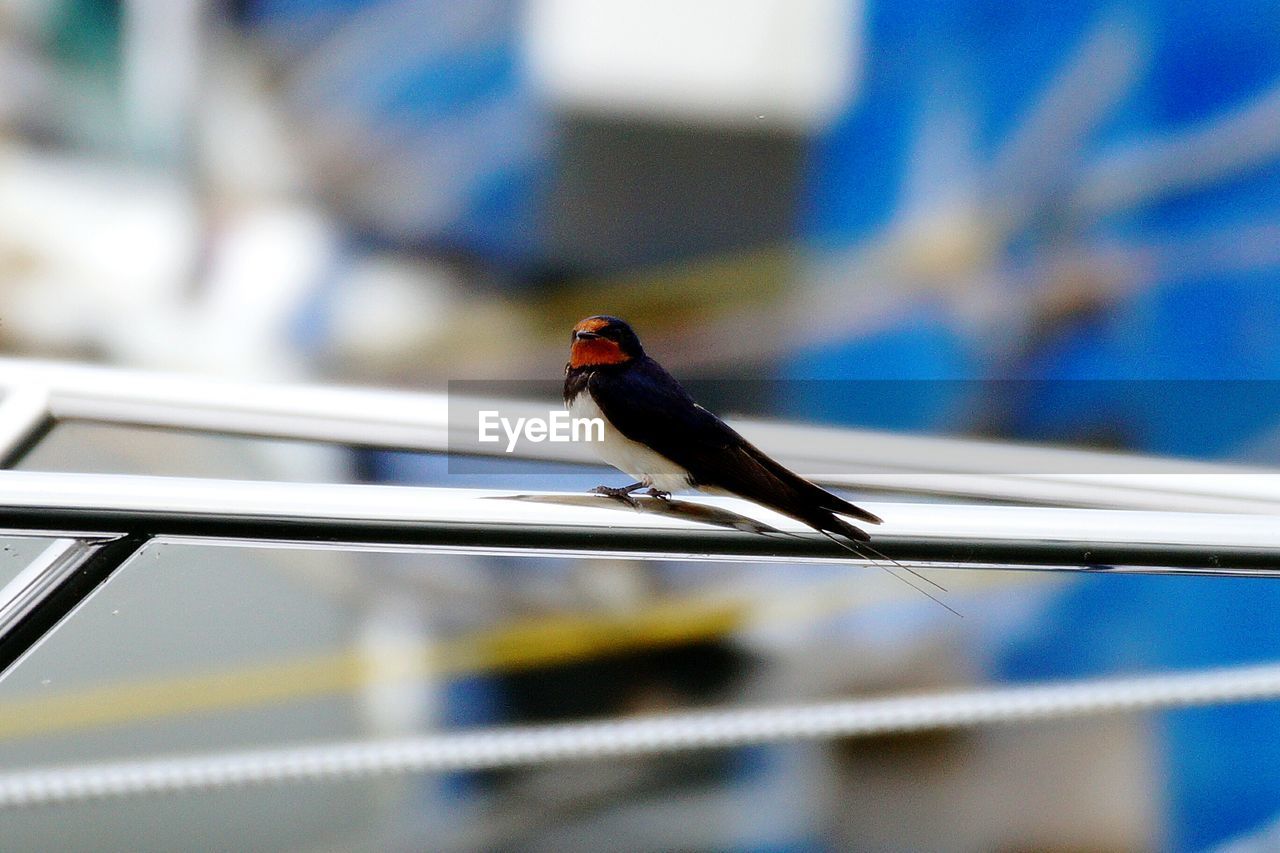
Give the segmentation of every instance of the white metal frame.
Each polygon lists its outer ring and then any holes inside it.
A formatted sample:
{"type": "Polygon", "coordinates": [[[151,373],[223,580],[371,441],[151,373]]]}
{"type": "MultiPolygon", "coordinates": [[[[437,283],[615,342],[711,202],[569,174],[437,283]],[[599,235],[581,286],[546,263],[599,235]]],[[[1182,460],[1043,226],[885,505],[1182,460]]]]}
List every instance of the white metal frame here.
{"type": "MultiPolygon", "coordinates": [[[[788,466],[830,485],[900,494],[919,494],[1062,506],[1280,514],[1280,478],[1273,469],[975,440],[898,435],[884,432],[805,426],[739,418],[731,421],[747,437],[788,466]]],[[[0,410],[0,448],[9,435],[55,421],[77,420],[325,442],[375,448],[446,452],[451,445],[448,394],[313,385],[252,383],[220,379],[0,358],[0,387],[9,392],[0,410]]],[[[570,462],[595,463],[587,450],[571,444],[526,445],[531,458],[570,462]]],[[[502,401],[506,410],[520,415],[520,401],[502,401]]],[[[532,415],[547,409],[535,401],[526,403],[532,415]]]]}
{"type": "MultiPolygon", "coordinates": [[[[370,545],[505,553],[614,554],[645,558],[860,561],[805,527],[741,500],[700,498],[669,505],[649,499],[636,510],[606,498],[576,494],[524,496],[481,490],[280,483],[0,471],[0,528],[52,538],[50,548],[0,592],[0,669],[12,663],[127,559],[156,537],[370,545]],[[777,529],[771,536],[743,532],[758,521],[777,529]]],[[[1058,506],[925,503],[868,504],[888,521],[876,530],[875,547],[888,558],[914,567],[1003,568],[1280,576],[1280,473],[1264,469],[1197,464],[1140,457],[737,421],[744,434],[798,470],[855,469],[859,474],[822,476],[827,484],[1058,506]]],[[[301,749],[76,768],[44,769],[0,775],[0,806],[260,781],[485,766],[730,745],[800,737],[831,737],[1121,710],[1280,697],[1280,666],[982,691],[961,694],[656,716],[645,720],[482,731],[390,743],[331,744],[301,749]]],[[[308,386],[274,386],[0,359],[0,466],[11,467],[59,421],[78,420],[438,452],[449,449],[448,401],[445,395],[308,386]]],[[[586,461],[573,446],[543,444],[543,459],[586,461]]]]}

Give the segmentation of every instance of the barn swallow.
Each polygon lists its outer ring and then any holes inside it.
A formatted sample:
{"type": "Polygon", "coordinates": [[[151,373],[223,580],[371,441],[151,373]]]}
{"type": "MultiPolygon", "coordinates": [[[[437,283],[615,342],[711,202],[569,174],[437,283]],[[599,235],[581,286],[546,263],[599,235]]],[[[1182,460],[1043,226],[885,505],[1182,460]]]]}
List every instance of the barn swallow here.
{"type": "Polygon", "coordinates": [[[603,460],[638,480],[620,489],[601,486],[593,491],[631,501],[630,494],[645,487],[653,497],[668,498],[671,492],[693,489],[712,494],[735,494],[800,521],[831,538],[836,534],[856,543],[869,541],[870,534],[839,516],[846,516],[868,524],[880,524],[882,519],[797,475],[758,449],[714,414],[696,403],[673,376],[646,354],[631,326],[616,317],[600,315],[584,319],[573,328],[569,363],[565,367],[564,402],[574,417],[599,418],[604,422],[603,441],[593,444],[603,460]]]}

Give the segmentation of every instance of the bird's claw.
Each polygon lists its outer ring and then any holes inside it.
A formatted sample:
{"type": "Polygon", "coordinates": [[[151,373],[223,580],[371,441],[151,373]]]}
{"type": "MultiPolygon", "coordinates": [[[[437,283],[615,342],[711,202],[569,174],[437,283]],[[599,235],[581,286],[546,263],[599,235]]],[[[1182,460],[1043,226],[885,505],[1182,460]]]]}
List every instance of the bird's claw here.
{"type": "Polygon", "coordinates": [[[670,500],[671,494],[669,491],[664,491],[654,488],[649,488],[646,493],[649,496],[661,500],[666,501],[670,500]]]}
{"type": "Polygon", "coordinates": [[[591,489],[592,493],[598,494],[614,498],[623,502],[634,508],[638,508],[638,502],[630,494],[630,489],[626,488],[610,487],[602,485],[591,489]]]}

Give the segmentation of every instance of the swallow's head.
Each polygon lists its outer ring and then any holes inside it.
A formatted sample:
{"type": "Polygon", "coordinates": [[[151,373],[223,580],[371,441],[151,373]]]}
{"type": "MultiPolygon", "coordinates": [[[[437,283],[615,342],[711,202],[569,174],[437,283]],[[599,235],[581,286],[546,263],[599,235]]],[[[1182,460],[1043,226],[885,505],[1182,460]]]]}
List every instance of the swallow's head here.
{"type": "Polygon", "coordinates": [[[571,337],[570,368],[602,366],[624,364],[643,355],[643,350],[637,337],[627,323],[615,317],[604,315],[598,315],[584,319],[575,325],[571,337]]]}

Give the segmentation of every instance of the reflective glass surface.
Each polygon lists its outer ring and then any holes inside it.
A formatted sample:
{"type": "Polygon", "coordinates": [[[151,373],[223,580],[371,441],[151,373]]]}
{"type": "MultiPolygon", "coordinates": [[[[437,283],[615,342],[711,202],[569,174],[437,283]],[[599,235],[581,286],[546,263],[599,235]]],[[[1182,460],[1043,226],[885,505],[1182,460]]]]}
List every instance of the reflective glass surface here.
{"type": "Polygon", "coordinates": [[[86,473],[98,473],[270,480],[346,482],[352,478],[349,456],[343,449],[299,441],[250,438],[209,433],[75,421],[60,422],[14,466],[19,470],[86,473]]]}
{"type": "Polygon", "coordinates": [[[370,450],[307,441],[259,438],[225,434],[78,421],[60,422],[13,467],[28,471],[121,474],[299,482],[383,482],[475,488],[554,489],[582,492],[603,482],[623,484],[622,475],[603,466],[547,462],[506,456],[468,458],[464,466],[444,453],[370,450]]]}
{"type": "MultiPolygon", "coordinates": [[[[1059,636],[1052,654],[1041,643],[1055,630],[1052,613],[1081,594],[1075,575],[1004,572],[934,572],[964,619],[957,618],[879,569],[785,564],[494,556],[438,552],[216,545],[174,540],[153,544],[128,563],[0,684],[0,767],[14,768],[412,735],[489,726],[606,718],[706,707],[737,707],[932,691],[1032,677],[1071,658],[1088,646],[1080,636],[1059,636]]],[[[961,833],[965,849],[990,849],[1032,839],[1071,837],[1126,848],[1144,847],[1158,794],[1148,718],[1130,716],[1013,727],[589,761],[477,773],[438,773],[202,791],[18,811],[0,815],[14,849],[180,849],[193,832],[216,831],[227,847],[263,849],[524,849],[598,849],[628,831],[641,849],[662,849],[695,839],[718,850],[771,837],[810,837],[839,849],[863,849],[908,832],[923,848],[949,833],[961,833]],[[956,828],[955,798],[962,795],[972,819],[956,828]],[[1062,824],[1044,828],[1042,813],[1062,814],[1062,824]]],[[[1152,594],[1198,594],[1219,579],[1109,578],[1131,608],[1152,594]]],[[[1121,669],[1133,673],[1156,667],[1138,654],[1121,669]]]]}
{"type": "Polygon", "coordinates": [[[7,535],[0,530],[0,589],[11,581],[38,556],[43,552],[56,537],[28,537],[7,535]]]}

